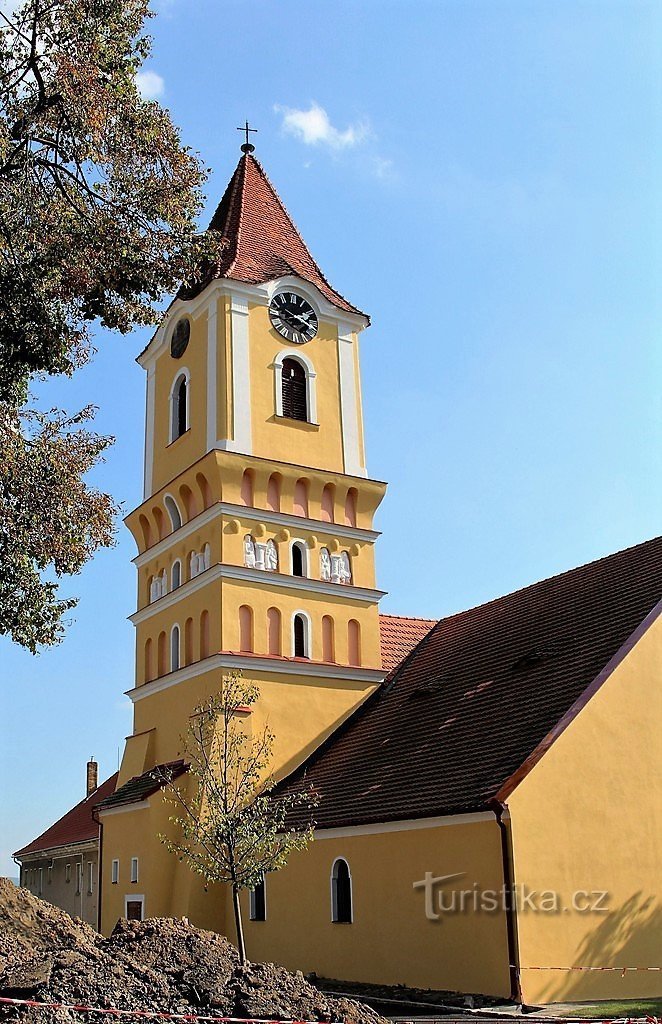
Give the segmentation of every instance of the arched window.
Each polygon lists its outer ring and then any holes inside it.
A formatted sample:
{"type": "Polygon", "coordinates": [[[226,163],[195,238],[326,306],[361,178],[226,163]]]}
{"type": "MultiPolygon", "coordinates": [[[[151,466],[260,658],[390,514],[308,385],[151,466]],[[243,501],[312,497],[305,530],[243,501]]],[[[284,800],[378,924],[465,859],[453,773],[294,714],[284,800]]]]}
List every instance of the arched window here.
{"type": "Polygon", "coordinates": [[[348,624],[348,661],[351,666],[361,666],[361,650],[360,625],[357,620],[351,619],[348,624]]]}
{"type": "Polygon", "coordinates": [[[164,675],[166,670],[166,635],[163,630],[159,635],[157,649],[157,676],[160,677],[164,675]]]}
{"type": "Polygon", "coordinates": [[[280,512],[280,502],[281,478],[279,474],[272,474],[269,478],[267,490],[267,508],[275,512],[280,512]]]}
{"type": "Polygon", "coordinates": [[[200,659],[203,659],[209,656],[210,645],[209,640],[209,614],[207,610],[205,610],[201,613],[200,622],[200,635],[199,639],[200,643],[200,659]]]}
{"type": "Polygon", "coordinates": [[[171,394],[171,431],[170,442],[174,441],[188,430],[189,420],[189,394],[188,375],[186,371],[182,371],[175,379],[171,394]]]}
{"type": "Polygon", "coordinates": [[[353,919],[352,910],[352,898],[351,877],[347,861],[342,858],[337,858],[333,865],[331,877],[332,922],[337,923],[351,923],[353,919]]]}
{"type": "Polygon", "coordinates": [[[293,619],[293,657],[309,658],[309,625],[306,617],[301,613],[296,613],[293,619]]]}
{"type": "Polygon", "coordinates": [[[243,473],[241,488],[241,500],[244,505],[248,507],[254,507],[254,485],[253,474],[251,470],[247,470],[243,473]]]}
{"type": "Polygon", "coordinates": [[[265,876],[263,872],[261,880],[254,890],[250,890],[249,899],[249,918],[253,921],[266,921],[266,897],[265,876]]]}
{"type": "Polygon", "coordinates": [[[331,616],[325,615],[322,619],[322,644],[323,650],[322,657],[325,662],[335,662],[335,650],[334,621],[331,616]]]}
{"type": "Polygon", "coordinates": [[[144,681],[147,682],[151,681],[152,677],[152,639],[148,638],[145,644],[144,655],[144,681]]]}
{"type": "Polygon", "coordinates": [[[334,513],[335,489],[333,484],[327,484],[323,489],[321,501],[321,517],[322,521],[330,522],[334,522],[334,513]]]}
{"type": "Polygon", "coordinates": [[[276,415],[299,421],[317,423],[316,390],[315,386],[316,376],[313,364],[303,352],[297,352],[296,356],[292,355],[291,350],[283,350],[274,361],[276,409],[276,415]]]}
{"type": "Polygon", "coordinates": [[[307,518],[308,516],[308,481],[304,479],[299,479],[295,485],[293,507],[293,514],[307,518]]]}
{"type": "Polygon", "coordinates": [[[345,525],[356,527],[357,523],[357,492],[355,488],[350,488],[347,493],[345,504],[345,509],[344,513],[345,525]]]}
{"type": "Polygon", "coordinates": [[[193,664],[193,620],[190,616],[185,622],[184,631],[184,664],[187,666],[193,664]]]}
{"type": "Polygon", "coordinates": [[[173,672],[178,670],[180,666],[180,631],[178,625],[174,625],[171,632],[170,645],[170,668],[173,672]]]}
{"type": "Polygon", "coordinates": [[[299,541],[295,541],[292,545],[292,576],[305,577],[306,575],[306,556],[304,544],[299,541]]]}
{"type": "Polygon", "coordinates": [[[171,577],[171,588],[173,591],[178,588],[181,584],[181,563],[178,558],[173,564],[172,568],[171,577]]]}
{"type": "Polygon", "coordinates": [[[175,531],[181,527],[182,521],[178,506],[172,496],[168,494],[164,498],[164,504],[168,513],[171,523],[172,531],[175,531]]]}
{"type": "Polygon", "coordinates": [[[291,358],[285,358],[282,365],[282,416],[288,418],[301,421],[308,422],[308,410],[306,372],[299,360],[291,358]]]}
{"type": "Polygon", "coordinates": [[[281,655],[281,613],[276,607],[270,607],[267,612],[268,653],[274,655],[281,655]]]}
{"type": "Polygon", "coordinates": [[[249,606],[243,605],[239,608],[239,625],[240,651],[253,653],[253,614],[252,610],[249,606]]]}

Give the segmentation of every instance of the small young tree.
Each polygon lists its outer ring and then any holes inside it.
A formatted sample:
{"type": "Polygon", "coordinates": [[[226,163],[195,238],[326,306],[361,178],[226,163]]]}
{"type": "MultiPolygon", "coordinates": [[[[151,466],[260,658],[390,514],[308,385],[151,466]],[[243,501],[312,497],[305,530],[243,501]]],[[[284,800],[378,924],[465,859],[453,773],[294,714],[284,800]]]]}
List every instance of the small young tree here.
{"type": "Polygon", "coordinates": [[[235,672],[223,678],[223,689],[195,709],[184,743],[189,779],[185,782],[164,778],[166,796],[178,811],[169,819],[180,831],[180,840],[159,834],[160,841],[208,882],[228,883],[231,888],[240,963],[247,962],[239,896],[241,889],[256,889],[265,874],[284,867],[291,852],[304,849],[312,838],[312,821],[309,813],[317,802],[311,790],[284,797],[272,795],[274,780],[268,774],[274,737],[267,726],[256,738],[249,736],[237,715],[238,710],[254,706],[260,690],[235,672]],[[296,819],[309,818],[308,825],[293,825],[287,820],[295,808],[300,809],[296,819]]]}

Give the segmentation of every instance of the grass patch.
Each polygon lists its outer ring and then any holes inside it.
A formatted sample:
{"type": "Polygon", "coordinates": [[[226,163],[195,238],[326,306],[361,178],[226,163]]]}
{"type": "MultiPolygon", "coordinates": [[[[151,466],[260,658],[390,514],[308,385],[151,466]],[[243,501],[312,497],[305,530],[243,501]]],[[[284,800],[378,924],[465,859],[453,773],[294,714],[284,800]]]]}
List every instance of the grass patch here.
{"type": "Polygon", "coordinates": [[[568,1006],[563,1015],[570,1017],[584,1017],[591,1016],[597,1019],[616,1018],[629,1018],[650,1016],[655,1017],[662,1017],[662,998],[599,1002],[591,1004],[582,1004],[574,1007],[568,1006]]]}

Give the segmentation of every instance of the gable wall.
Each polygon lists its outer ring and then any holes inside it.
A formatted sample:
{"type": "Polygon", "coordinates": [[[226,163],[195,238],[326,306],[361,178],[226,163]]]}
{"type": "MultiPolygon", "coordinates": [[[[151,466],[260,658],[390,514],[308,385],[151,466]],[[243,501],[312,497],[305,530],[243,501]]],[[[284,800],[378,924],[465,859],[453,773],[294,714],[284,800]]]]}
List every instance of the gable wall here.
{"type": "MultiPolygon", "coordinates": [[[[660,892],[662,849],[662,617],[653,624],[507,801],[511,814],[516,885],[559,893],[559,902],[571,908],[554,913],[523,911],[518,915],[520,962],[523,967],[612,966],[662,967],[662,902],[660,892]],[[572,894],[578,890],[607,892],[604,902],[609,913],[573,910],[572,894]]],[[[521,978],[526,1002],[618,998],[662,994],[662,971],[621,974],[617,972],[523,971],[521,978]]]]}

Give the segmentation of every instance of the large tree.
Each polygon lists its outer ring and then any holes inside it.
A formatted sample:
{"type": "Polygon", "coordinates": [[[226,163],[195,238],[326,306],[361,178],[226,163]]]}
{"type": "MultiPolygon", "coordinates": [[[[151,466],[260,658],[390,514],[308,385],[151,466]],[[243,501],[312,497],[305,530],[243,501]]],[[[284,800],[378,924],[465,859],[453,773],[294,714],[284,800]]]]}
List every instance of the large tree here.
{"type": "Polygon", "coordinates": [[[29,0],[0,7],[0,466],[0,630],[31,649],[54,642],[62,636],[61,614],[71,602],[58,603],[54,582],[44,583],[40,574],[76,572],[97,547],[111,542],[114,503],[85,486],[82,475],[98,461],[105,442],[82,426],[90,411],[73,418],[58,413],[44,421],[23,408],[34,375],[70,374],[90,356],[93,323],[122,332],[155,321],[155,304],[189,277],[203,255],[212,256],[212,237],[196,235],[195,221],[202,205],[201,184],[206,174],[195,154],[183,145],[166,109],[141,98],[135,76],[151,49],[144,28],[149,0],[29,0]],[[14,527],[20,481],[9,478],[11,473],[27,477],[20,522],[14,527]],[[56,451],[63,457],[58,474],[52,461],[56,451]],[[65,497],[83,497],[80,506],[65,497]],[[80,518],[93,507],[90,521],[80,518]]]}
{"type": "Polygon", "coordinates": [[[269,775],[274,736],[267,726],[256,736],[250,735],[240,711],[254,707],[260,690],[235,672],[224,677],[222,691],[203,702],[190,719],[184,745],[189,774],[173,782],[168,775],[163,780],[167,796],[176,809],[170,820],[176,827],[175,835],[159,837],[166,847],[209,883],[227,883],[232,897],[240,962],[246,962],[245,945],[239,894],[242,889],[255,889],[263,880],[265,874],[284,867],[291,852],[305,849],[312,838],[312,811],[317,802],[314,792],[304,789],[287,797],[273,795],[274,781],[269,775]],[[304,825],[294,824],[291,813],[296,807],[299,811],[293,818],[304,825]]]}

